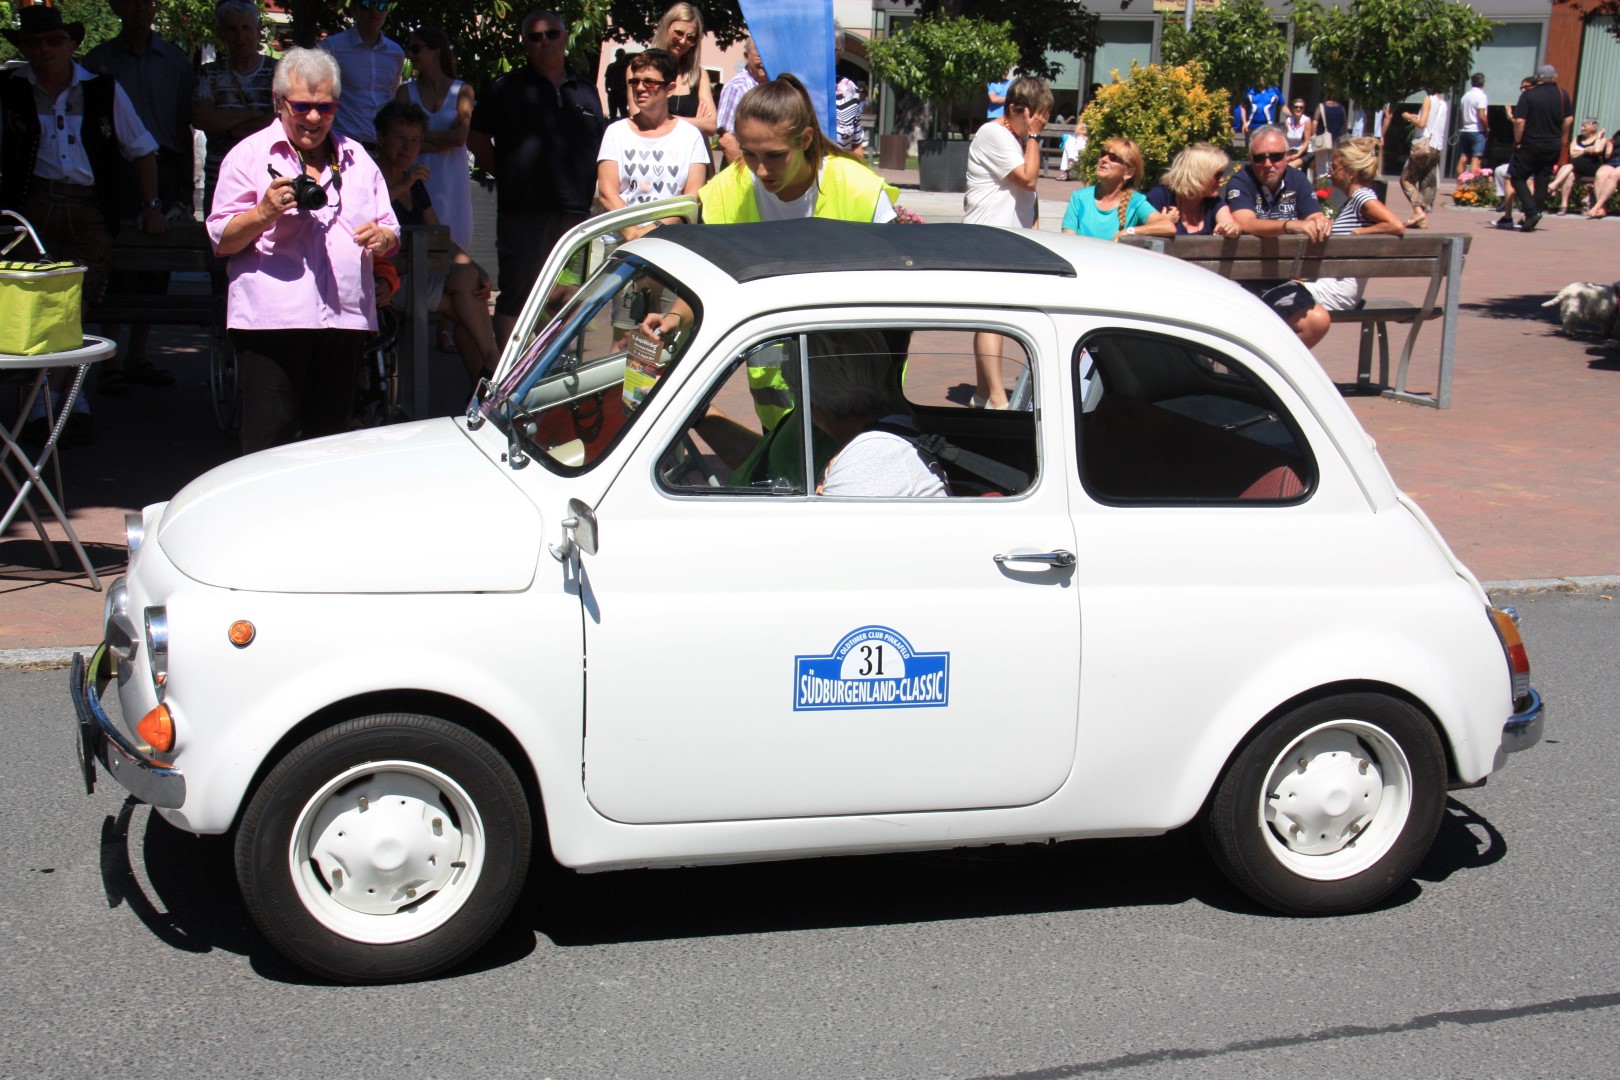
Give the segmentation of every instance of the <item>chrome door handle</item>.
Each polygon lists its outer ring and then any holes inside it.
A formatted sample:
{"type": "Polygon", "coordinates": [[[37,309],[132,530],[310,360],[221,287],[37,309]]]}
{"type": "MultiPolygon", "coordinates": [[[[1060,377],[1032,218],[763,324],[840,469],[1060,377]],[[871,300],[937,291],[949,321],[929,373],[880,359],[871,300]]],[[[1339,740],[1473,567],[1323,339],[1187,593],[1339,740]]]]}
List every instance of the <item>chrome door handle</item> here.
{"type": "Polygon", "coordinates": [[[1068,567],[1075,564],[1076,558],[1073,553],[1063,550],[1058,550],[1053,552],[1020,554],[997,554],[992,557],[997,564],[1003,564],[1018,562],[1030,562],[1039,563],[1061,567],[1068,567]]]}

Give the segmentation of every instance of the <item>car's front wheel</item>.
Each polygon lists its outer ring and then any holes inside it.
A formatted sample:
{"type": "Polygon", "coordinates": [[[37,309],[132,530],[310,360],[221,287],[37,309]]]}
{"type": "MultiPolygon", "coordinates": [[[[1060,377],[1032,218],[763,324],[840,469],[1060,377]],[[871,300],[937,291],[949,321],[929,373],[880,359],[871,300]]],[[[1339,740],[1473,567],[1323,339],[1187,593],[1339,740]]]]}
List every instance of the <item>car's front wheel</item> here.
{"type": "Polygon", "coordinates": [[[1237,887],[1260,903],[1287,913],[1322,915],[1355,912],[1376,903],[1409,879],[1431,846],[1443,814],[1447,773],[1444,751],[1434,727],[1420,711],[1405,702],[1377,694],[1357,693],[1322,699],[1291,711],[1263,729],[1232,759],[1210,799],[1202,822],[1205,842],[1218,866],[1237,887]]]}
{"type": "Polygon", "coordinates": [[[350,720],[309,738],[280,761],[255,793],[243,817],[236,841],[236,870],[247,908],[260,929],[289,959],[318,974],[345,982],[381,982],[422,978],[468,957],[485,943],[511,912],[526,875],[532,840],[531,816],[522,785],[505,759],[485,740],[460,725],[427,716],[389,713],[350,720]]]}

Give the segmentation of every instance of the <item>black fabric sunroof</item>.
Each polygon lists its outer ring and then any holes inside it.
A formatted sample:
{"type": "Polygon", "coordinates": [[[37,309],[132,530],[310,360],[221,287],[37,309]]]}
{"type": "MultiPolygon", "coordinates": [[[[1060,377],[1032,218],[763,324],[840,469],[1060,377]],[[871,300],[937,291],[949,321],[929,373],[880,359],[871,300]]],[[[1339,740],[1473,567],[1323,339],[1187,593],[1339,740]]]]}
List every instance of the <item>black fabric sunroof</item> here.
{"type": "Polygon", "coordinates": [[[899,225],[809,219],[780,222],[727,225],[679,225],[662,227],[654,235],[704,257],[740,283],[803,273],[891,270],[960,270],[1033,273],[1075,277],[1075,267],[1051,250],[1013,231],[965,224],[899,225]]]}

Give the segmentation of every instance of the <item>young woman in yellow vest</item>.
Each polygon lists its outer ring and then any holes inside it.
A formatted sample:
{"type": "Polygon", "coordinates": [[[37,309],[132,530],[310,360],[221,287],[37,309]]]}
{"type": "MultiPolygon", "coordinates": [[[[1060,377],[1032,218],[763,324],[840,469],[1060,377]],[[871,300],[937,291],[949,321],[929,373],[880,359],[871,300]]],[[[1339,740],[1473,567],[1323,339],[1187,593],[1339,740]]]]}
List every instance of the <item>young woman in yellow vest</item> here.
{"type": "MultiPolygon", "coordinates": [[[[817,218],[878,223],[893,222],[899,191],[822,133],[808,91],[794,75],[784,74],[751,88],[738,104],[732,129],[743,156],[699,189],[703,223],[710,225],[817,218]]],[[[759,418],[768,432],[793,408],[789,387],[777,367],[749,368],[749,381],[759,418]]],[[[679,303],[666,314],[650,316],[648,330],[660,336],[676,331],[690,318],[679,303]]]]}

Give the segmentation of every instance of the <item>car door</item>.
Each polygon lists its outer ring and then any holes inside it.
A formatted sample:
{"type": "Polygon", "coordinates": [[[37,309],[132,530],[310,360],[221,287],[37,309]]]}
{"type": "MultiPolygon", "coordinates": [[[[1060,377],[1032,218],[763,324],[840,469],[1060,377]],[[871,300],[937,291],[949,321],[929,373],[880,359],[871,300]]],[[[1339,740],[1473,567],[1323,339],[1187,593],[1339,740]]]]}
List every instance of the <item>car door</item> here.
{"type": "Polygon", "coordinates": [[[842,311],[832,320],[755,327],[730,337],[705,377],[691,380],[594,509],[597,551],[579,556],[587,656],[585,787],[593,807],[611,819],[633,823],[719,821],[1017,806],[1041,800],[1061,786],[1074,760],[1080,620],[1071,564],[1074,538],[1063,468],[1066,420],[1057,402],[1063,369],[1049,318],[1029,311],[968,323],[930,310],[842,311]],[[794,449],[783,455],[748,391],[748,374],[775,363],[801,376],[788,393],[817,417],[824,359],[814,351],[832,330],[882,335],[897,414],[1001,461],[996,478],[953,471],[951,494],[932,497],[835,497],[817,494],[823,436],[812,425],[811,452],[801,465],[761,462],[804,456],[804,428],[780,436],[794,449]],[[970,408],[975,332],[994,331],[1006,344],[1011,382],[1027,364],[1035,408],[998,413],[970,408]],[[722,461],[718,416],[755,442],[722,461]]]}

